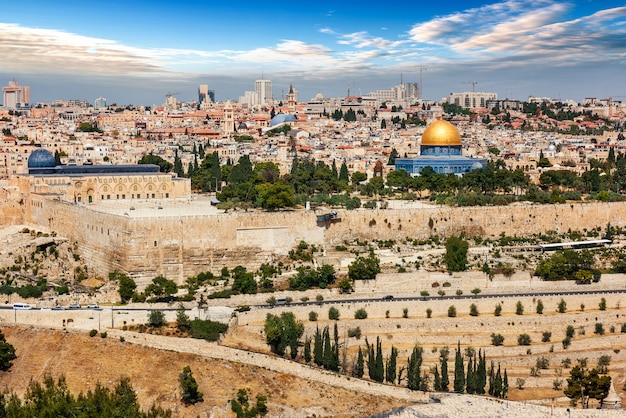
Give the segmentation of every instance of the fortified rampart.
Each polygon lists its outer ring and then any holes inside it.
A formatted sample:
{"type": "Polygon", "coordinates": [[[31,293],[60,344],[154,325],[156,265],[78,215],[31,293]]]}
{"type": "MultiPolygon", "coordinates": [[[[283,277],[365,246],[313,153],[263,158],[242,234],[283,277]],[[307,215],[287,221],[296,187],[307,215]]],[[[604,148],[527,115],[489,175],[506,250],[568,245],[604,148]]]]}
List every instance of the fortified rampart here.
{"type": "Polygon", "coordinates": [[[315,212],[301,210],[273,212],[238,212],[201,215],[138,216],[134,213],[121,216],[98,211],[98,205],[88,206],[50,200],[43,196],[35,196],[28,202],[29,208],[25,211],[25,222],[46,227],[78,244],[83,257],[91,270],[103,276],[116,269],[129,272],[141,286],[159,274],[181,282],[186,278],[204,271],[216,272],[224,266],[245,265],[254,268],[265,262],[271,262],[274,255],[284,255],[302,240],[308,243],[330,248],[347,240],[402,239],[406,238],[425,239],[434,234],[444,238],[453,235],[497,237],[502,233],[521,236],[552,230],[563,232],[604,227],[609,223],[615,226],[624,226],[626,218],[626,203],[584,203],[549,205],[522,204],[498,207],[466,207],[460,208],[439,206],[414,209],[397,209],[340,211],[340,222],[318,225],[315,212]]]}

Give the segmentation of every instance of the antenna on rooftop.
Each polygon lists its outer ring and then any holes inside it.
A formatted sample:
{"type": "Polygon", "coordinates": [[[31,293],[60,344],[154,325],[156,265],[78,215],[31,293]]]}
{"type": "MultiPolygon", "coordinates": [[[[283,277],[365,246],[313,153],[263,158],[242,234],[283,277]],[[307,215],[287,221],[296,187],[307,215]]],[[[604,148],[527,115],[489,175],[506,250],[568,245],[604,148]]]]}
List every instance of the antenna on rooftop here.
{"type": "Polygon", "coordinates": [[[475,90],[475,85],[479,83],[476,81],[469,81],[467,82],[462,83],[465,84],[472,84],[472,91],[474,94],[475,90]]]}

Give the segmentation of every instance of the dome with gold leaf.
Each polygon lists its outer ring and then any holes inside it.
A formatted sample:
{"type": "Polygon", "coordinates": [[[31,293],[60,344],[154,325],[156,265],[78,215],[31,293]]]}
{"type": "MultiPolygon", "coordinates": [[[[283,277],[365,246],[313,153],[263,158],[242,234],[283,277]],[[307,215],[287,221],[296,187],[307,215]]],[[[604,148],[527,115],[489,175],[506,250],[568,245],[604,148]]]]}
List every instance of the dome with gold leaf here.
{"type": "Polygon", "coordinates": [[[422,134],[421,145],[424,146],[462,146],[460,135],[458,131],[450,122],[443,120],[437,120],[428,126],[422,134]]]}

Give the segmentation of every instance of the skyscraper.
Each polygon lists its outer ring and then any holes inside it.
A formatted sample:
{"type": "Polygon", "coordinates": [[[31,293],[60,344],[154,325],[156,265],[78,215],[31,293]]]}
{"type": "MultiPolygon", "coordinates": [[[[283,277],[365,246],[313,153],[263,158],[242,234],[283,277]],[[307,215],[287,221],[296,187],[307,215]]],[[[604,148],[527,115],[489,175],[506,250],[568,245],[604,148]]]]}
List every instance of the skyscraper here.
{"type": "Polygon", "coordinates": [[[255,91],[257,95],[258,104],[263,105],[271,103],[273,99],[272,94],[272,84],[271,80],[255,80],[255,91]]]}
{"type": "Polygon", "coordinates": [[[30,102],[29,94],[30,94],[30,86],[19,86],[17,81],[13,80],[9,82],[9,87],[2,87],[3,95],[3,104],[5,108],[12,109],[16,109],[22,107],[26,107],[30,102]]]}
{"type": "Polygon", "coordinates": [[[209,85],[203,84],[199,86],[198,91],[198,101],[200,104],[205,103],[210,101],[209,97],[209,93],[208,86],[209,85]]]}

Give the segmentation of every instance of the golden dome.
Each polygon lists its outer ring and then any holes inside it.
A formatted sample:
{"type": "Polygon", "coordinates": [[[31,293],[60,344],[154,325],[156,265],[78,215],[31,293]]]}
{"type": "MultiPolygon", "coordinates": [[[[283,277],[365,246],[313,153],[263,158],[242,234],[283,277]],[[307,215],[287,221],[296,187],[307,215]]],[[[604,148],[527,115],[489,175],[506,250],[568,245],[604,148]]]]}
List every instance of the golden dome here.
{"type": "Polygon", "coordinates": [[[427,127],[422,135],[421,146],[462,146],[460,135],[458,131],[451,123],[444,120],[437,120],[427,127]]]}

